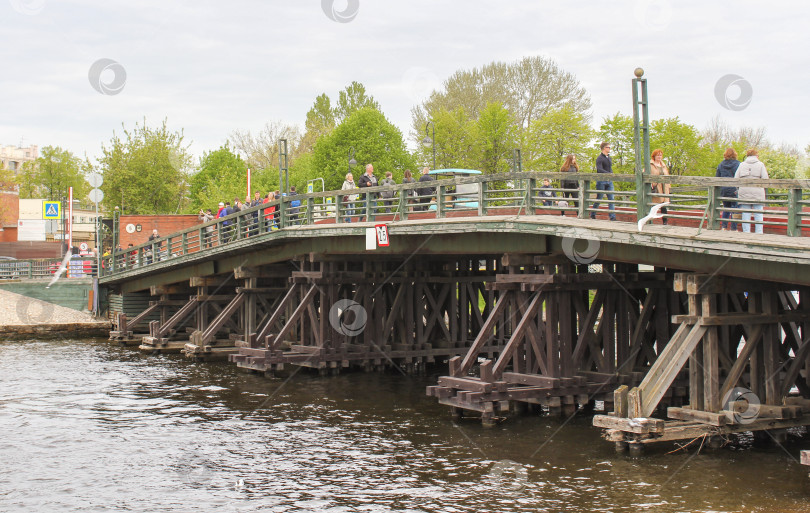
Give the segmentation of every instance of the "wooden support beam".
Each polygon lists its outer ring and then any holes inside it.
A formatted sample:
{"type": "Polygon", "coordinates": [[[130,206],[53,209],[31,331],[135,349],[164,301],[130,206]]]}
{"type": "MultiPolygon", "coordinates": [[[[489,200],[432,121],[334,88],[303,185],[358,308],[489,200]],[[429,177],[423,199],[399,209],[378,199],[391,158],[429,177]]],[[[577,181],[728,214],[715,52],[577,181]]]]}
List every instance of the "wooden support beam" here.
{"type": "Polygon", "coordinates": [[[190,287],[185,284],[175,284],[171,285],[152,285],[150,288],[150,294],[154,296],[176,294],[188,294],[190,291],[190,287]]]}
{"type": "Polygon", "coordinates": [[[704,335],[707,328],[699,322],[694,325],[682,324],[676,332],[659,357],[650,369],[641,383],[638,387],[642,393],[642,400],[641,417],[647,417],[651,415],[666,392],[704,335]]]}
{"type": "Polygon", "coordinates": [[[727,418],[725,414],[721,413],[715,413],[684,408],[669,407],[667,410],[667,416],[670,418],[679,420],[699,422],[715,426],[724,426],[727,422],[727,418]]]}
{"type": "MultiPolygon", "coordinates": [[[[480,351],[494,336],[493,329],[503,313],[507,304],[509,296],[512,292],[505,292],[498,300],[494,309],[493,309],[461,363],[452,375],[455,376],[465,376],[469,371],[476,360],[480,351]]],[[[417,326],[422,325],[418,321],[417,326]]]]}

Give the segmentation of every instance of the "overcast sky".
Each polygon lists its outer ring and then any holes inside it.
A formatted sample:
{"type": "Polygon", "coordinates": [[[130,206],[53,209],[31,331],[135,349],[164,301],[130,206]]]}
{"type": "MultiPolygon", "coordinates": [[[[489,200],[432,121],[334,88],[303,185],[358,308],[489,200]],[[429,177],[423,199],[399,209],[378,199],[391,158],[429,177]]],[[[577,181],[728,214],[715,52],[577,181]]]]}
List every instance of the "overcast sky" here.
{"type": "Polygon", "coordinates": [[[124,122],[129,128],[145,117],[152,126],[167,118],[171,129],[183,129],[195,155],[218,148],[235,128],[257,131],[270,119],[302,125],[316,95],[326,92],[332,98],[354,79],[364,84],[387,116],[408,138],[411,108],[455,71],[536,54],[554,58],[564,70],[574,73],[592,96],[594,124],[614,112],[632,113],[630,81],[634,67],[643,66],[649,83],[651,118],[678,116],[702,130],[716,114],[732,126],[765,126],[770,140],[806,147],[810,141],[810,109],[807,94],[809,82],[810,13],[806,2],[625,0],[606,2],[435,0],[339,0],[191,1],[141,0],[134,2],[87,0],[0,0],[0,67],[0,144],[59,145],[81,155],[98,156],[101,147],[124,122]],[[731,108],[723,107],[715,92],[719,79],[730,74],[741,78],[725,92],[731,108]],[[107,67],[93,88],[87,74],[100,58],[121,64],[107,67]]]}

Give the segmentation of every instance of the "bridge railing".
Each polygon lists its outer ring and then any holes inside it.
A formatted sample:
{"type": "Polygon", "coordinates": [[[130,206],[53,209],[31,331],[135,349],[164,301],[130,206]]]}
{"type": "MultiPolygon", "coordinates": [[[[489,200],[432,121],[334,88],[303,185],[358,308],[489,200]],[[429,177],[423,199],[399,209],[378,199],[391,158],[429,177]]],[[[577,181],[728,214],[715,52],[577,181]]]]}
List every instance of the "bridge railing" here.
{"type": "MultiPolygon", "coordinates": [[[[60,266],[62,259],[25,259],[23,260],[0,260],[0,280],[26,280],[52,278],[60,266]]],[[[95,276],[97,271],[97,257],[76,257],[71,259],[66,271],[62,274],[60,278],[79,278],[95,276]]]]}
{"type": "Polygon", "coordinates": [[[166,260],[223,246],[234,245],[252,237],[274,237],[273,232],[308,225],[382,220],[388,222],[447,217],[499,215],[573,215],[582,219],[594,216],[605,218],[614,212],[619,222],[635,222],[648,213],[656,201],[666,201],[665,218],[673,224],[682,224],[716,230],[721,228],[724,211],[733,216],[726,221],[740,223],[742,214],[762,214],[762,219],[756,218],[746,221],[751,227],[762,226],[765,232],[795,236],[810,235],[810,180],[767,180],[680,176],[643,176],[643,190],[636,190],[636,177],[632,175],[609,175],[590,173],[535,173],[527,172],[479,176],[358,189],[309,193],[280,199],[235,213],[116,253],[104,261],[102,272],[105,276],[157,264],[166,260]],[[768,192],[761,209],[725,203],[738,200],[721,196],[722,187],[764,187],[768,192]],[[668,192],[658,193],[652,189],[652,184],[669,184],[668,192]],[[605,191],[605,182],[612,184],[614,191],[605,191]],[[547,188],[542,185],[546,177],[551,182],[547,188]],[[291,200],[301,201],[294,207],[291,200]]]}

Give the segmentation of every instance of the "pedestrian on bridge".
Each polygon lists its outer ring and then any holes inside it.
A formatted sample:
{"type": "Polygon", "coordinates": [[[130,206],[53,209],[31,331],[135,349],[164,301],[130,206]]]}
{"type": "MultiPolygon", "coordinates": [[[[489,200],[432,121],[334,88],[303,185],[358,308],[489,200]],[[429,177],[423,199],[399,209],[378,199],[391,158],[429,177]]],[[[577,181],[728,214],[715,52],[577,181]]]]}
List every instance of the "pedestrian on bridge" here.
{"type": "MultiPolygon", "coordinates": [[[[766,198],[765,188],[761,187],[755,187],[745,186],[738,189],[739,208],[747,210],[754,210],[759,212],[742,212],[742,227],[744,233],[750,233],[750,228],[752,216],[755,223],[755,233],[762,234],[764,230],[762,226],[764,205],[766,198]]],[[[735,173],[735,178],[746,179],[770,179],[765,166],[758,158],[758,151],[755,149],[747,149],[745,160],[740,164],[735,173]]]]}
{"type": "MultiPolygon", "coordinates": [[[[663,161],[663,153],[662,149],[655,149],[651,155],[651,163],[650,174],[659,176],[670,174],[666,165],[663,161]]],[[[651,185],[652,193],[656,194],[667,195],[671,192],[670,184],[652,183],[651,185]]],[[[655,196],[651,199],[653,203],[669,203],[669,198],[661,196],[655,196]]],[[[667,212],[667,207],[661,207],[660,213],[666,216],[667,212]]],[[[662,224],[667,225],[668,222],[666,217],[662,217],[662,224]]]]}
{"type": "Polygon", "coordinates": [[[386,213],[390,213],[393,201],[392,199],[394,194],[393,187],[396,186],[396,183],[392,177],[392,173],[388,170],[385,174],[385,179],[383,179],[380,185],[389,187],[389,189],[382,192],[381,195],[386,213]]]}
{"type": "MultiPolygon", "coordinates": [[[[275,222],[275,217],[276,205],[265,207],[264,212],[264,216],[266,228],[268,232],[279,229],[275,222]]],[[[263,204],[266,204],[275,201],[275,193],[271,191],[272,192],[268,192],[263,201],[263,204]]]]}
{"type": "MultiPolygon", "coordinates": [[[[358,181],[358,185],[361,189],[368,187],[374,187],[378,186],[378,182],[373,173],[373,164],[366,164],[365,172],[358,181]]],[[[366,209],[373,208],[372,203],[376,203],[377,193],[369,193],[364,196],[366,204],[366,209]]]]}
{"type": "MultiPolygon", "coordinates": [[[[213,236],[214,226],[210,225],[205,227],[204,232],[204,247],[208,248],[213,246],[213,236]]],[[[198,217],[202,223],[208,223],[214,219],[211,209],[207,209],[205,212],[201,209],[199,213],[198,217]]]]}
{"type": "MultiPolygon", "coordinates": [[[[597,192],[596,199],[593,205],[593,209],[599,209],[599,201],[602,197],[604,193],[600,191],[605,191],[604,195],[606,196],[609,203],[609,217],[611,221],[616,221],[614,198],[614,186],[612,180],[597,180],[596,185],[597,192]]],[[[601,142],[600,147],[601,152],[596,161],[597,173],[606,175],[613,174],[612,167],[612,162],[609,155],[611,148],[610,144],[606,142],[601,142]]],[[[591,212],[590,219],[596,219],[596,212],[591,212]]]]}
{"type": "MultiPolygon", "coordinates": [[[[347,194],[342,196],[342,201],[345,206],[345,216],[346,214],[345,222],[350,223],[351,221],[351,217],[354,213],[354,202],[358,199],[358,194],[347,194]]],[[[340,190],[352,190],[357,188],[353,178],[353,174],[348,172],[340,190]]]]}
{"type": "MultiPolygon", "coordinates": [[[[430,186],[424,187],[424,186],[416,189],[419,196],[416,200],[422,205],[416,208],[416,210],[424,211],[428,209],[427,204],[431,201],[431,197],[435,195],[435,188],[430,186]]],[[[424,167],[421,172],[421,176],[419,179],[419,183],[434,181],[434,178],[429,173],[429,167],[424,167]]]]}
{"type": "MultiPolygon", "coordinates": [[[[224,220],[221,225],[220,234],[220,244],[222,244],[230,241],[231,233],[231,227],[230,229],[231,221],[229,220],[224,220]]],[[[224,218],[233,213],[230,202],[225,202],[224,207],[219,211],[218,218],[224,218]]]]}
{"type": "MultiPolygon", "coordinates": [[[[733,219],[734,213],[727,209],[738,209],[737,199],[738,193],[737,188],[728,186],[720,188],[720,193],[724,209],[722,217],[721,229],[726,230],[730,224],[730,231],[737,231],[737,223],[734,221],[728,222],[727,219],[733,219]]],[[[724,153],[724,159],[718,166],[716,172],[716,177],[729,178],[734,178],[737,170],[740,165],[737,152],[732,148],[727,148],[724,153]]]]}
{"type": "MultiPolygon", "coordinates": [[[[575,180],[562,180],[561,183],[562,188],[565,189],[562,193],[564,198],[571,198],[573,206],[577,208],[579,203],[576,201],[578,197],[578,182],[575,180]]],[[[560,172],[569,173],[577,173],[579,170],[579,165],[576,160],[576,155],[569,153],[560,169],[560,172]]],[[[565,211],[563,210],[561,215],[565,215],[565,211]]]]}

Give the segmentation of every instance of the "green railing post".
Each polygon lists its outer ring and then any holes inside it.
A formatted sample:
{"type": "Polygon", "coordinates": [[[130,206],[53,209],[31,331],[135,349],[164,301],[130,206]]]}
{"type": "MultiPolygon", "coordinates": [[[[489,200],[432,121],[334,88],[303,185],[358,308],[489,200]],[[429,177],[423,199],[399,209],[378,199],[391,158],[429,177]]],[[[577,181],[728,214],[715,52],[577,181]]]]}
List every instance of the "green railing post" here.
{"type": "Polygon", "coordinates": [[[801,205],[802,189],[798,188],[788,189],[788,202],[787,225],[787,235],[793,237],[800,236],[801,232],[799,212],[801,211],[801,205]]]}
{"type": "Polygon", "coordinates": [[[399,192],[399,208],[400,220],[408,220],[408,195],[411,191],[410,190],[400,189],[399,192]]]}
{"type": "Polygon", "coordinates": [[[279,200],[279,204],[277,206],[278,215],[279,223],[279,229],[283,228],[287,226],[286,217],[286,209],[285,198],[282,194],[282,196],[279,200]]]}
{"type": "Polygon", "coordinates": [[[590,189],[590,184],[589,180],[578,180],[578,184],[579,188],[578,193],[579,199],[577,211],[577,217],[581,219],[585,219],[588,215],[588,211],[587,211],[589,199],[587,190],[590,189]]]}
{"type": "Polygon", "coordinates": [[[526,212],[527,215],[531,215],[535,214],[534,197],[534,191],[536,190],[537,182],[537,178],[530,178],[527,180],[525,180],[526,186],[524,198],[525,198],[526,212]]]}
{"type": "Polygon", "coordinates": [[[184,232],[182,233],[181,244],[181,254],[185,256],[188,252],[188,232],[184,232]]]}
{"type": "Polygon", "coordinates": [[[370,222],[375,220],[373,209],[373,202],[372,193],[365,193],[365,221],[370,222]]]}
{"type": "Polygon", "coordinates": [[[648,200],[648,191],[644,184],[643,175],[650,175],[649,121],[647,87],[646,79],[642,78],[644,71],[637,67],[634,73],[636,77],[632,81],[633,110],[634,122],[634,141],[637,209],[637,221],[646,216],[648,200]]]}
{"type": "Polygon", "coordinates": [[[306,201],[306,215],[305,222],[308,226],[314,224],[314,207],[315,203],[313,197],[308,197],[306,201]]]}
{"type": "Polygon", "coordinates": [[[708,216],[707,225],[710,230],[718,230],[720,227],[720,219],[718,215],[718,207],[721,203],[720,199],[720,187],[718,186],[710,185],[708,192],[708,216]]]}
{"type": "Polygon", "coordinates": [[[487,215],[487,205],[485,204],[488,182],[482,180],[480,183],[480,186],[478,194],[478,215],[482,217],[487,215]]]}
{"type": "Polygon", "coordinates": [[[446,193],[446,185],[439,185],[437,189],[436,218],[441,218],[445,217],[445,205],[444,205],[446,193]]]}

